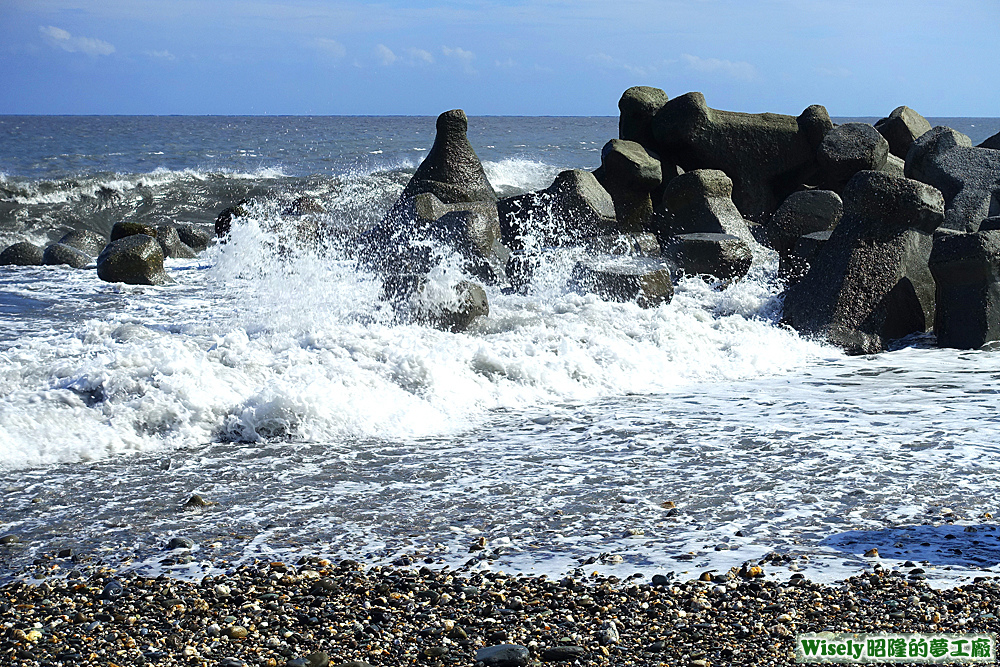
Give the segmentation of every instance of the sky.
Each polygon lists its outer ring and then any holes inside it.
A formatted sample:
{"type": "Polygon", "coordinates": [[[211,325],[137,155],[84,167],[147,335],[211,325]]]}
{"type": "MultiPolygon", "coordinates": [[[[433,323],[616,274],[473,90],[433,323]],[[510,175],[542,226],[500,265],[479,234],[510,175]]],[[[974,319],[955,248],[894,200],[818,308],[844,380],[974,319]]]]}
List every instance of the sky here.
{"type": "Polygon", "coordinates": [[[368,2],[360,0],[0,0],[0,114],[269,114],[432,115],[458,106],[471,115],[616,115],[621,92],[633,85],[661,87],[671,98],[697,89],[712,107],[736,111],[799,114],[808,104],[824,104],[832,116],[883,116],[904,103],[926,116],[1000,116],[1000,0],[511,0],[427,0],[368,2]]]}

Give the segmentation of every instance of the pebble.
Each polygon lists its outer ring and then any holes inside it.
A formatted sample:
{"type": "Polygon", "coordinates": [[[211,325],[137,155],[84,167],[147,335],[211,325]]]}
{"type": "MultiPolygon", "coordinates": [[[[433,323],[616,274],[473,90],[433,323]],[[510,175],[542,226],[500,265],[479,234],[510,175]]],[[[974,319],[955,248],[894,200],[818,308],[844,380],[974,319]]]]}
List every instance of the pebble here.
{"type": "Polygon", "coordinates": [[[605,645],[618,644],[620,641],[620,634],[614,620],[610,620],[602,623],[598,636],[600,644],[605,645]]]}
{"type": "Polygon", "coordinates": [[[530,662],[530,653],[527,647],[511,644],[501,644],[503,645],[488,646],[478,650],[475,656],[476,661],[482,663],[487,667],[524,667],[530,662]]]}
{"type": "Polygon", "coordinates": [[[105,585],[99,597],[100,599],[109,600],[114,600],[120,597],[123,592],[123,587],[120,582],[113,580],[105,585]]]}
{"type": "Polygon", "coordinates": [[[167,543],[166,548],[168,550],[191,549],[194,545],[193,540],[183,537],[174,537],[167,543]]]}
{"type": "MultiPolygon", "coordinates": [[[[761,567],[755,563],[699,582],[697,571],[655,580],[576,573],[558,580],[493,572],[363,565],[349,560],[336,564],[310,556],[293,564],[265,561],[217,568],[228,572],[193,582],[114,571],[98,562],[78,563],[75,577],[50,575],[44,582],[15,581],[0,587],[0,663],[31,667],[62,664],[76,667],[149,665],[308,667],[383,667],[419,664],[518,667],[544,662],[649,667],[662,664],[694,667],[787,664],[794,635],[801,632],[1000,632],[1000,621],[992,611],[1000,607],[1000,581],[985,577],[954,589],[935,590],[901,572],[880,568],[834,586],[817,584],[802,577],[779,583],[765,576],[739,577],[761,567]]],[[[767,556],[762,563],[785,562],[784,556],[767,556]]]]}
{"type": "Polygon", "coordinates": [[[558,662],[573,661],[582,658],[587,655],[588,651],[583,646],[558,646],[544,649],[541,653],[540,657],[542,661],[551,662],[558,662]]]}
{"type": "Polygon", "coordinates": [[[198,494],[193,494],[184,504],[184,508],[196,508],[210,506],[216,504],[206,500],[198,494]]]}

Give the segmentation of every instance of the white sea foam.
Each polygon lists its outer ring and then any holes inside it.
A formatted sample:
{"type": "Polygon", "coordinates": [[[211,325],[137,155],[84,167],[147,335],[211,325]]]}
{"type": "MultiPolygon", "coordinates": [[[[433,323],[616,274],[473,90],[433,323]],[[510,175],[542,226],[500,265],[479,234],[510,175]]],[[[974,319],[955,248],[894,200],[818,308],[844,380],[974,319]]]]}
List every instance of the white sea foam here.
{"type": "Polygon", "coordinates": [[[499,161],[483,161],[484,170],[490,183],[497,189],[512,189],[524,191],[537,190],[549,187],[560,169],[550,164],[529,159],[521,158],[507,158],[499,161]]]}
{"type": "MultiPolygon", "coordinates": [[[[452,435],[484,423],[491,411],[633,393],[667,392],[689,382],[755,377],[794,368],[826,352],[757,315],[768,310],[773,293],[754,281],[717,293],[697,279],[679,284],[673,303],[650,311],[573,292],[553,280],[544,292],[521,297],[490,291],[491,314],[467,333],[453,334],[414,324],[393,324],[391,310],[378,300],[379,279],[356,271],[350,261],[334,261],[308,252],[289,258],[279,249],[295,241],[261,231],[264,221],[248,219],[205,262],[177,266],[179,286],[127,291],[121,297],[124,308],[84,322],[69,318],[62,333],[22,337],[7,353],[0,409],[0,461],[8,468],[93,458],[126,449],[173,448],[221,438],[248,441],[277,437],[311,441],[374,437],[404,438],[452,435]]],[[[77,279],[98,294],[109,289],[88,272],[77,279]]],[[[56,291],[63,274],[52,274],[50,288],[56,291]]]]}

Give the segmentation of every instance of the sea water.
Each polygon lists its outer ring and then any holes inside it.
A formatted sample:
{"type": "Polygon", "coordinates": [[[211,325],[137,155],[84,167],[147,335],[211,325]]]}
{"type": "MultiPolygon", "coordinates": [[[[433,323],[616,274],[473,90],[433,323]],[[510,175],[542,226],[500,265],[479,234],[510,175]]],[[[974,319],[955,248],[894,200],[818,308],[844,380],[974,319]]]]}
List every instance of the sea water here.
{"type": "MultiPolygon", "coordinates": [[[[572,254],[552,258],[523,296],[488,287],[491,313],[462,334],[401,321],[380,298],[380,278],[358,268],[342,240],[378,222],[434,141],[434,118],[22,117],[0,117],[0,244],[52,241],[74,228],[108,232],[116,220],[210,224],[222,208],[253,199],[226,244],[213,246],[193,260],[167,260],[174,284],[152,288],[102,283],[93,269],[0,266],[0,535],[17,535],[20,543],[0,547],[0,581],[30,573],[33,559],[65,548],[138,571],[193,578],[256,559],[292,559],[306,553],[373,563],[423,564],[556,575],[573,571],[692,577],[776,552],[789,557],[764,569],[782,579],[797,571],[828,582],[871,568],[920,564],[933,584],[947,585],[1000,572],[1000,532],[995,521],[1000,483],[1000,351],[936,350],[932,334],[907,339],[885,354],[855,358],[780,326],[781,299],[773,258],[763,253],[746,280],[726,288],[697,279],[681,280],[671,303],[647,310],[571,289],[572,254]],[[282,212],[303,195],[322,203],[325,240],[316,246],[290,245],[282,212]],[[173,535],[195,541],[191,554],[164,550],[173,535]],[[181,507],[195,493],[213,504],[195,510],[181,507]]],[[[501,196],[546,187],[563,168],[597,168],[603,143],[617,135],[615,118],[471,118],[469,137],[501,196]]],[[[1000,119],[932,119],[981,140],[1000,129],[1000,119]]],[[[431,279],[443,284],[464,278],[458,263],[443,253],[431,279]]]]}

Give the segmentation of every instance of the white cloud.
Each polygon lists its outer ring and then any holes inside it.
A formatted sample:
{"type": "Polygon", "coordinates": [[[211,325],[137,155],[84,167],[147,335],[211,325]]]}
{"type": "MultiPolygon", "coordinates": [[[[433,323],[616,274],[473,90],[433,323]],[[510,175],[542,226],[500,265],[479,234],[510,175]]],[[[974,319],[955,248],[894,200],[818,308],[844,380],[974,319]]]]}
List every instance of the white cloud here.
{"type": "Polygon", "coordinates": [[[376,54],[383,65],[389,66],[396,62],[397,57],[393,51],[383,44],[378,44],[376,48],[376,54]]]}
{"type": "Polygon", "coordinates": [[[39,30],[47,43],[54,48],[60,48],[69,52],[79,52],[90,56],[109,55],[115,51],[115,47],[111,44],[102,40],[83,37],[74,37],[66,30],[53,26],[40,26],[39,30]]]}
{"type": "Polygon", "coordinates": [[[346,49],[344,45],[335,40],[327,38],[318,38],[313,41],[313,45],[318,49],[336,58],[343,58],[346,54],[346,49]]]}
{"type": "Polygon", "coordinates": [[[516,67],[517,63],[513,59],[508,57],[508,58],[502,61],[497,59],[495,62],[495,67],[502,69],[512,69],[516,67]]]}
{"type": "Polygon", "coordinates": [[[376,48],[376,56],[383,66],[391,66],[396,64],[400,64],[410,66],[424,66],[434,64],[435,60],[434,56],[426,50],[411,47],[403,49],[399,55],[384,44],[378,44],[376,48]]]}
{"type": "Polygon", "coordinates": [[[617,59],[605,53],[601,52],[587,56],[587,60],[603,67],[610,69],[621,69],[630,74],[635,76],[644,77],[650,76],[655,71],[655,67],[651,68],[638,67],[617,59]]]}
{"type": "Polygon", "coordinates": [[[473,75],[476,71],[472,66],[472,62],[475,58],[475,54],[470,51],[465,50],[459,47],[452,48],[447,46],[442,46],[442,53],[449,58],[453,58],[462,63],[464,71],[473,75]]]}
{"type": "Polygon", "coordinates": [[[411,64],[433,64],[435,61],[433,55],[429,52],[425,50],[416,48],[409,48],[405,51],[409,57],[407,61],[411,64]]]}
{"type": "Polygon", "coordinates": [[[176,57],[170,52],[166,50],[152,50],[148,51],[145,51],[144,54],[149,57],[159,59],[171,61],[176,60],[176,57]]]}
{"type": "Polygon", "coordinates": [[[705,59],[688,54],[682,54],[681,59],[694,71],[705,73],[718,73],[735,79],[746,80],[752,80],[756,78],[757,74],[755,67],[749,63],[741,61],[732,61],[713,58],[705,59]]]}

